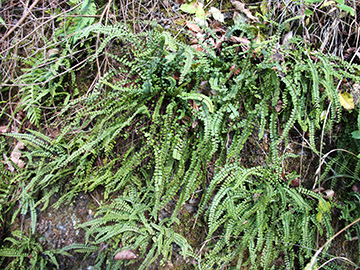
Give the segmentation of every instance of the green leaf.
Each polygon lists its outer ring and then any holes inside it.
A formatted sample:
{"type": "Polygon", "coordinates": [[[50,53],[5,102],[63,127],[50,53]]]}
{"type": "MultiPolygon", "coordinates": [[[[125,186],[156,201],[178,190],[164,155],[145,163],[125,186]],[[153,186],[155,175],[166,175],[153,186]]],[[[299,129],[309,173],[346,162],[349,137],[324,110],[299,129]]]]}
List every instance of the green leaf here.
{"type": "Polygon", "coordinates": [[[204,103],[207,107],[210,113],[213,113],[214,111],[214,107],[212,102],[210,98],[202,94],[196,93],[184,93],[180,95],[181,98],[186,100],[190,99],[197,100],[204,103]]]}
{"type": "Polygon", "coordinates": [[[344,0],[336,0],[334,1],[341,5],[344,5],[344,0]]]}
{"type": "Polygon", "coordinates": [[[313,13],[314,12],[309,9],[305,9],[305,15],[307,16],[311,16],[313,13]]]}
{"type": "Polygon", "coordinates": [[[306,3],[309,4],[318,3],[323,1],[321,0],[305,0],[306,3]]]}
{"type": "Polygon", "coordinates": [[[6,29],[8,29],[6,25],[4,20],[0,17],[0,24],[4,25],[6,29]]]}
{"type": "Polygon", "coordinates": [[[193,2],[188,4],[183,4],[180,6],[180,10],[181,10],[186,13],[193,14],[195,14],[197,10],[196,3],[197,2],[193,2]]]}
{"type": "Polygon", "coordinates": [[[353,16],[355,15],[355,11],[352,7],[342,4],[338,4],[340,5],[336,6],[344,11],[351,13],[349,14],[353,16]]]}
{"type": "Polygon", "coordinates": [[[360,130],[355,130],[357,131],[353,131],[351,134],[354,139],[360,139],[360,130]]]}

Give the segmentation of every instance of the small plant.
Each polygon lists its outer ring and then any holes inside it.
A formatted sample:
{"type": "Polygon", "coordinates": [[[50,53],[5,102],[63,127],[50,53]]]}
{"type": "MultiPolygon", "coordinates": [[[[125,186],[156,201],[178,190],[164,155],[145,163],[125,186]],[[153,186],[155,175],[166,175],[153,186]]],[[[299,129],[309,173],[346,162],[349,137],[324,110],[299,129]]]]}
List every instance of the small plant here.
{"type": "MultiPolygon", "coordinates": [[[[102,206],[97,213],[98,218],[87,222],[79,226],[86,229],[87,242],[99,246],[106,244],[111,252],[110,255],[114,256],[119,251],[131,249],[137,251],[139,259],[144,259],[138,269],[145,269],[160,257],[162,264],[171,258],[173,250],[173,245],[179,246],[181,250],[181,255],[186,259],[197,257],[193,252],[185,237],[175,232],[169,225],[169,219],[166,218],[158,222],[149,219],[152,209],[152,192],[139,193],[136,187],[127,185],[123,195],[116,198],[111,204],[102,206]],[[89,241],[90,238],[94,240],[89,241]]],[[[104,264],[106,257],[98,256],[96,263],[97,268],[104,264]]],[[[122,262],[118,262],[112,269],[121,269],[122,262]]],[[[82,252],[87,251],[84,247],[82,252]]]]}
{"type": "Polygon", "coordinates": [[[31,266],[31,269],[49,269],[50,266],[55,266],[59,269],[59,264],[55,256],[56,254],[60,254],[70,256],[67,252],[60,250],[44,250],[44,247],[34,235],[27,236],[25,233],[19,230],[14,230],[16,231],[12,231],[12,237],[8,237],[4,239],[4,245],[0,249],[0,257],[2,257],[0,264],[5,268],[2,268],[6,270],[19,268],[23,269],[27,269],[31,266]],[[7,260],[7,258],[13,258],[9,263],[7,260]]]}

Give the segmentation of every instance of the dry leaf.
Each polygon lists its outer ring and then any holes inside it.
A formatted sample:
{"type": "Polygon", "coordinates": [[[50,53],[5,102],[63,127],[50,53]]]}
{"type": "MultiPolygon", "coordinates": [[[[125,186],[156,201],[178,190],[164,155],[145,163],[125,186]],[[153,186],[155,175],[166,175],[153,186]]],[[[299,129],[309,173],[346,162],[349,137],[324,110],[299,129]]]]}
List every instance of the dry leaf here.
{"type": "Polygon", "coordinates": [[[15,170],[13,166],[12,165],[11,161],[16,164],[20,169],[24,168],[24,163],[21,159],[20,161],[21,154],[20,149],[22,149],[24,148],[24,144],[20,142],[18,142],[10,155],[10,159],[9,161],[5,154],[3,154],[3,156],[7,165],[8,165],[8,169],[12,172],[15,170]]]}
{"type": "Polygon", "coordinates": [[[321,192],[325,190],[323,187],[321,187],[319,188],[313,189],[313,192],[317,193],[321,192]]]}
{"type": "Polygon", "coordinates": [[[209,11],[212,15],[214,19],[220,22],[224,23],[224,16],[219,9],[215,8],[216,7],[211,7],[209,11]]]}
{"type": "Polygon", "coordinates": [[[284,57],[283,54],[277,52],[275,53],[271,56],[272,60],[272,62],[275,61],[284,61],[284,57]]]}
{"type": "Polygon", "coordinates": [[[253,201],[257,201],[261,196],[261,194],[259,193],[254,193],[253,198],[252,196],[253,201]]]}
{"type": "Polygon", "coordinates": [[[187,22],[186,25],[190,30],[197,33],[202,31],[202,29],[197,25],[191,22],[187,22]]]}
{"type": "Polygon", "coordinates": [[[193,105],[192,105],[194,110],[197,111],[199,111],[199,108],[194,99],[193,101],[193,105]]]}
{"type": "Polygon", "coordinates": [[[230,37],[230,41],[231,41],[235,43],[250,44],[250,41],[248,39],[234,36],[232,36],[230,37]]]}
{"type": "Polygon", "coordinates": [[[198,44],[194,44],[190,46],[194,48],[195,48],[197,52],[203,51],[202,47],[200,47],[202,46],[198,44]]]}
{"type": "Polygon", "coordinates": [[[245,8],[245,4],[240,2],[241,1],[235,1],[233,2],[232,3],[233,7],[234,6],[236,10],[240,11],[246,15],[250,20],[258,21],[258,19],[254,16],[251,14],[250,10],[245,8]]]}
{"type": "Polygon", "coordinates": [[[351,94],[353,98],[353,101],[355,106],[358,106],[360,99],[360,84],[355,83],[352,85],[352,89],[351,94]]]}
{"type": "Polygon", "coordinates": [[[55,57],[60,54],[60,50],[56,48],[52,49],[50,49],[47,53],[47,57],[50,58],[55,57]]]}
{"type": "Polygon", "coordinates": [[[21,154],[21,153],[20,149],[24,149],[24,145],[23,143],[19,141],[16,145],[13,151],[10,156],[11,161],[12,161],[20,167],[18,168],[24,168],[24,164],[22,160],[20,160],[21,154]]]}
{"type": "MultiPolygon", "coordinates": [[[[168,1],[166,0],[165,0],[162,2],[165,8],[170,8],[170,5],[168,1]]],[[[181,3],[177,3],[181,5],[182,4],[183,4],[183,0],[182,3],[181,3]]]]}
{"type": "Polygon", "coordinates": [[[343,57],[344,57],[344,60],[350,60],[356,52],[357,48],[356,47],[352,47],[348,49],[347,48],[346,52],[343,57]]]}
{"type": "Polygon", "coordinates": [[[292,30],[286,34],[283,38],[282,45],[288,45],[289,41],[294,35],[293,31],[292,30]]]}
{"type": "Polygon", "coordinates": [[[234,65],[230,67],[230,71],[233,71],[234,74],[237,75],[240,73],[240,69],[238,68],[237,67],[235,64],[234,65]]]}
{"type": "Polygon", "coordinates": [[[194,120],[194,122],[192,124],[192,128],[195,129],[196,128],[198,124],[198,120],[194,120]]]}
{"type": "Polygon", "coordinates": [[[327,198],[333,198],[335,196],[335,192],[333,190],[329,189],[327,190],[324,191],[324,192],[327,198]]]}
{"type": "Polygon", "coordinates": [[[0,126],[0,133],[5,133],[7,129],[7,126],[0,126]]]}
{"type": "Polygon", "coordinates": [[[280,112],[281,111],[283,102],[280,100],[278,100],[277,105],[275,108],[277,112],[280,112]]]}
{"type": "Polygon", "coordinates": [[[290,186],[294,188],[301,186],[300,185],[300,179],[298,178],[296,178],[290,181],[290,186]]]}
{"type": "Polygon", "coordinates": [[[115,255],[114,259],[117,260],[129,260],[138,259],[137,255],[133,252],[135,251],[129,250],[124,250],[119,252],[115,255]]]}
{"type": "Polygon", "coordinates": [[[345,92],[343,93],[339,93],[340,104],[347,110],[355,109],[354,108],[354,104],[352,96],[349,93],[345,92]]]}
{"type": "Polygon", "coordinates": [[[215,33],[222,33],[220,34],[225,35],[226,31],[220,26],[222,26],[220,22],[219,21],[215,21],[212,26],[215,33]]]}

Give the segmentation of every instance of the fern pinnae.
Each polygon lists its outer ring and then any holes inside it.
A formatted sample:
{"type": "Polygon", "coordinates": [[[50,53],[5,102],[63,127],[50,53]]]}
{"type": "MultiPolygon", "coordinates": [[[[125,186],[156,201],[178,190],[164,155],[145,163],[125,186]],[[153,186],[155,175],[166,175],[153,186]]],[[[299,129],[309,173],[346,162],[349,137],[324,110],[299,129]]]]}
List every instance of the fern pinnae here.
{"type": "Polygon", "coordinates": [[[183,54],[184,54],[185,58],[184,63],[184,65],[181,71],[179,82],[179,84],[182,84],[184,82],[185,78],[185,77],[188,73],[190,69],[193,62],[194,55],[193,48],[189,46],[186,46],[186,47],[183,54]]]}
{"type": "Polygon", "coordinates": [[[204,211],[206,206],[216,187],[216,186],[226,179],[228,177],[234,173],[231,172],[239,166],[236,164],[229,164],[231,165],[226,165],[222,170],[215,174],[210,184],[208,189],[205,194],[204,198],[199,209],[198,214],[200,215],[204,211]]]}

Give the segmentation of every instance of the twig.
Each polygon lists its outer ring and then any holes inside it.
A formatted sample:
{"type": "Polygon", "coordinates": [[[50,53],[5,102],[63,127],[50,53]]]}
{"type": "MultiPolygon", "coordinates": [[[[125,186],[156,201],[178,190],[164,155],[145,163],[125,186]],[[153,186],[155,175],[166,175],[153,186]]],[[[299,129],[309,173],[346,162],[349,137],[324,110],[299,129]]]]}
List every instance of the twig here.
{"type": "Polygon", "coordinates": [[[38,26],[32,31],[27,35],[18,41],[18,42],[11,46],[0,52],[0,55],[3,55],[4,53],[17,46],[23,41],[30,36],[35,32],[41,27],[47,23],[52,21],[61,16],[75,9],[81,5],[82,3],[81,1],[80,3],[73,7],[68,10],[66,10],[61,13],[49,18],[48,20],[42,23],[38,26]]]}
{"type": "Polygon", "coordinates": [[[20,26],[29,14],[30,14],[32,10],[36,5],[39,1],[40,0],[35,0],[27,11],[27,12],[23,14],[23,15],[17,23],[17,24],[12,27],[0,40],[0,43],[2,43],[16,28],[20,26]]]}

